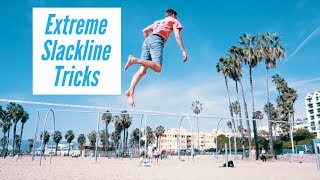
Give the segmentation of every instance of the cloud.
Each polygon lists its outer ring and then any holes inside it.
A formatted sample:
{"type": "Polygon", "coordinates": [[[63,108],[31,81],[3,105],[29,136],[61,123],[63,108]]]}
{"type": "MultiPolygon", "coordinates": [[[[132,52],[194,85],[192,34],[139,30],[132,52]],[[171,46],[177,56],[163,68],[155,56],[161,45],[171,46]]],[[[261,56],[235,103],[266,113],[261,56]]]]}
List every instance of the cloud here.
{"type": "Polygon", "coordinates": [[[303,48],[303,46],[304,46],[311,40],[315,37],[317,36],[320,31],[320,26],[316,28],[307,38],[303,40],[295,50],[295,51],[288,56],[287,60],[294,56],[297,52],[298,53],[301,48],[303,48]]]}

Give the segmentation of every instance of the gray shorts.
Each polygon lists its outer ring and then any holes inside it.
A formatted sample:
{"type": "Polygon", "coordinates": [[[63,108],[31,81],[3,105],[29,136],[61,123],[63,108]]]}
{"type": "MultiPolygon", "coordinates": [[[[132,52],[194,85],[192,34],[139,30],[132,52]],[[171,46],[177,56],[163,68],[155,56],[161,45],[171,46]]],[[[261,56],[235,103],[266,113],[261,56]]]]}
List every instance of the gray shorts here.
{"type": "Polygon", "coordinates": [[[149,60],[161,65],[162,65],[163,55],[163,51],[164,43],[163,39],[160,35],[156,35],[152,34],[145,39],[142,46],[142,50],[141,59],[149,60]]]}

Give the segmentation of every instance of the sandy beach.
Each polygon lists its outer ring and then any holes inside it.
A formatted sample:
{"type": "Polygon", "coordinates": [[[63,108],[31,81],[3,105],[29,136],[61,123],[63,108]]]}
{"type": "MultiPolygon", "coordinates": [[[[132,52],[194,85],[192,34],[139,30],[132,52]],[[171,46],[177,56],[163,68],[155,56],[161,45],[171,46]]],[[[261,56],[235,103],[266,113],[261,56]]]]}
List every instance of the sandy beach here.
{"type": "Polygon", "coordinates": [[[89,158],[54,157],[50,165],[48,157],[39,167],[39,156],[32,162],[30,157],[24,157],[18,161],[14,158],[10,157],[5,159],[0,159],[0,177],[5,180],[24,179],[32,180],[41,179],[94,179],[130,179],[134,180],[165,179],[175,180],[212,179],[262,180],[286,180],[284,179],[297,180],[307,179],[310,180],[319,180],[320,172],[316,168],[316,164],[312,162],[299,163],[295,162],[274,161],[263,163],[262,161],[252,162],[245,160],[239,160],[235,161],[235,168],[218,168],[223,162],[208,156],[206,157],[196,157],[193,165],[192,160],[179,161],[176,157],[169,157],[168,159],[160,160],[158,164],[151,167],[140,167],[137,159],[115,159],[99,158],[97,164],[93,158],[89,158]]]}

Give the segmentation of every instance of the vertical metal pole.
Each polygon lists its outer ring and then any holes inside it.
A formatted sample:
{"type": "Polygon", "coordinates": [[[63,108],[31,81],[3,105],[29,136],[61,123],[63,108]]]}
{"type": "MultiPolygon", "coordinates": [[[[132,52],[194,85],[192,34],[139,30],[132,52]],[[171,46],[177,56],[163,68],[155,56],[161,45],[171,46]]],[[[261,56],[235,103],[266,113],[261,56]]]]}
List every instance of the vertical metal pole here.
{"type": "Polygon", "coordinates": [[[181,149],[180,151],[181,141],[181,130],[180,132],[181,126],[182,120],[183,120],[185,116],[182,116],[182,117],[179,123],[178,136],[177,134],[178,144],[178,156],[180,161],[181,152],[180,154],[181,149]]]}
{"type": "Polygon", "coordinates": [[[192,142],[192,148],[191,153],[193,162],[194,164],[194,147],[193,132],[193,128],[189,115],[186,116],[188,119],[191,130],[191,135],[192,133],[191,137],[193,138],[191,138],[192,142]]]}
{"type": "Polygon", "coordinates": [[[290,134],[291,138],[292,152],[294,155],[295,151],[293,139],[293,122],[289,114],[290,122],[290,134]]]}
{"type": "Polygon", "coordinates": [[[226,167],[228,167],[228,151],[227,153],[228,150],[227,143],[225,143],[225,154],[226,158],[225,159],[226,167]]]}
{"type": "Polygon", "coordinates": [[[47,111],[45,118],[43,127],[43,131],[41,143],[41,151],[40,155],[41,153],[40,158],[40,167],[41,165],[42,159],[42,155],[45,157],[45,148],[44,139],[45,133],[44,135],[46,125],[47,119],[49,112],[52,112],[53,114],[53,110],[51,109],[47,111]],[[44,151],[42,154],[42,148],[44,151]]]}
{"type": "Polygon", "coordinates": [[[35,132],[33,145],[32,150],[32,162],[34,160],[35,152],[35,146],[37,138],[38,131],[40,118],[40,114],[39,110],[37,110],[37,114],[38,116],[36,128],[35,132]]]}
{"type": "Polygon", "coordinates": [[[225,118],[221,118],[218,122],[216,130],[216,147],[217,159],[218,161],[218,154],[219,156],[218,151],[218,130],[220,122],[225,118]]]}
{"type": "Polygon", "coordinates": [[[229,149],[230,151],[229,152],[230,157],[232,153],[231,146],[231,136],[230,138],[231,135],[232,134],[228,135],[229,143],[229,149]]]}
{"type": "Polygon", "coordinates": [[[97,126],[96,141],[95,156],[95,162],[97,162],[97,154],[98,148],[99,134],[99,126],[100,116],[100,112],[98,112],[97,126]]]}
{"type": "Polygon", "coordinates": [[[144,115],[145,114],[143,114],[140,121],[140,125],[139,132],[138,131],[139,135],[138,138],[139,136],[138,147],[138,155],[140,159],[140,148],[141,144],[140,146],[141,139],[141,135],[139,134],[141,134],[142,122],[144,115]]]}
{"type": "Polygon", "coordinates": [[[317,144],[318,144],[316,139],[313,139],[314,148],[315,152],[316,159],[317,169],[320,170],[320,164],[318,151],[317,144]]]}
{"type": "MultiPolygon", "coordinates": [[[[53,110],[51,108],[51,110],[53,117],[53,131],[55,134],[55,115],[53,110]]],[[[54,142],[53,140],[51,146],[50,160],[50,164],[51,164],[53,151],[53,146],[54,142]]],[[[54,140],[54,136],[52,137],[53,139],[54,140]]]]}
{"type": "Polygon", "coordinates": [[[146,159],[146,156],[148,152],[148,148],[147,150],[148,145],[147,130],[147,115],[144,115],[145,130],[144,135],[145,133],[145,139],[146,137],[145,144],[146,150],[144,154],[144,159],[146,159]]]}

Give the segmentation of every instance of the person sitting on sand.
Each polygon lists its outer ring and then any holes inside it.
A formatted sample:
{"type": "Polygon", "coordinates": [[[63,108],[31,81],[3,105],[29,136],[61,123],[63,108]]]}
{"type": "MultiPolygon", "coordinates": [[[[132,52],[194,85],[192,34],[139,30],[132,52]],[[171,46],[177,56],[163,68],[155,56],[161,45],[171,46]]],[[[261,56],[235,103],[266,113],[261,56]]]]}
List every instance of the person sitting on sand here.
{"type": "Polygon", "coordinates": [[[266,151],[263,147],[261,150],[261,158],[263,162],[266,162],[267,158],[266,155],[266,151]]]}

